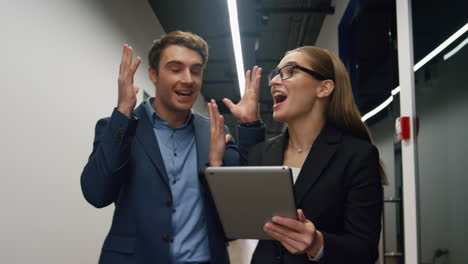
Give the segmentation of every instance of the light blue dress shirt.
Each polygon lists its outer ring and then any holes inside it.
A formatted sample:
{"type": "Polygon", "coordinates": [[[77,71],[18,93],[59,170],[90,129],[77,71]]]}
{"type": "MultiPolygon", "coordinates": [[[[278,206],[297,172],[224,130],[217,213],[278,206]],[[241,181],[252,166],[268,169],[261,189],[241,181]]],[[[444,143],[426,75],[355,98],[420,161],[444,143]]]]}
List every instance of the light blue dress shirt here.
{"type": "Polygon", "coordinates": [[[161,118],[152,106],[154,98],[148,98],[144,105],[152,123],[154,132],[157,139],[169,180],[172,194],[173,204],[172,231],[172,242],[170,245],[171,255],[174,264],[186,262],[203,262],[210,261],[210,253],[206,222],[203,203],[198,176],[197,159],[195,132],[193,125],[193,116],[192,112],[186,122],[177,128],[171,128],[166,121],[161,118]]]}

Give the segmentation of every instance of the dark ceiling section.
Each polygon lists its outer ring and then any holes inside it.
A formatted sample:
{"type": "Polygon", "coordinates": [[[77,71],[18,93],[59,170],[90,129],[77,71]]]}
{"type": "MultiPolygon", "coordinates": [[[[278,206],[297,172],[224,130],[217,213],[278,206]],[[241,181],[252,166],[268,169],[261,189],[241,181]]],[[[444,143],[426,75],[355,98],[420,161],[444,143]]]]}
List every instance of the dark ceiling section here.
{"type": "Polygon", "coordinates": [[[386,100],[391,94],[391,90],[398,86],[398,65],[396,37],[396,13],[394,0],[386,0],[374,1],[370,0],[362,12],[361,16],[357,19],[354,34],[356,41],[354,53],[358,56],[359,65],[359,72],[357,76],[359,80],[358,91],[356,97],[357,104],[360,110],[363,115],[372,110],[386,100]]]}
{"type": "MultiPolygon", "coordinates": [[[[314,45],[326,15],[335,13],[331,4],[331,0],[237,0],[243,52],[244,66],[246,70],[255,65],[263,67],[260,101],[261,105],[260,112],[262,120],[267,124],[270,136],[278,133],[282,126],[272,120],[272,100],[266,77],[270,71],[274,69],[286,51],[304,45],[314,45]]],[[[354,95],[359,109],[363,115],[378,106],[390,96],[391,90],[398,86],[397,42],[395,0],[350,0],[339,27],[340,56],[350,72],[354,95]]],[[[148,0],[166,32],[178,29],[193,32],[202,36],[208,42],[210,49],[210,58],[205,72],[202,93],[206,100],[213,98],[219,102],[221,112],[227,117],[226,121],[234,132],[233,125],[235,121],[220,100],[225,97],[237,102],[239,98],[236,70],[229,24],[229,18],[226,0],[148,0]]],[[[436,0],[412,0],[415,63],[426,55],[466,23],[466,12],[468,5],[466,0],[454,0],[443,2],[436,0]]],[[[393,111],[390,107],[367,121],[368,125],[374,123],[389,114],[398,115],[397,110],[393,111]]]]}
{"type": "Polygon", "coordinates": [[[468,0],[452,0],[448,1],[432,0],[414,0],[411,2],[412,6],[413,30],[414,63],[416,63],[433,50],[468,22],[468,0]]]}
{"type": "MultiPolygon", "coordinates": [[[[332,14],[334,11],[330,4],[330,0],[310,1],[281,1],[265,0],[258,3],[257,8],[257,25],[259,34],[258,43],[258,48],[256,54],[256,63],[262,67],[264,71],[263,76],[267,76],[267,73],[274,69],[281,59],[286,51],[305,45],[314,45],[321,28],[324,19],[327,14],[332,14]]],[[[267,104],[272,104],[272,100],[266,78],[263,78],[262,87],[261,102],[267,104]]]]}
{"type": "MultiPolygon", "coordinates": [[[[391,90],[399,86],[398,73],[398,62],[396,16],[396,0],[351,0],[340,24],[340,56],[350,72],[354,96],[359,109],[362,114],[366,114],[385,101],[391,94],[391,90]]],[[[433,50],[467,22],[466,15],[468,4],[466,0],[452,0],[444,4],[437,0],[412,0],[412,7],[414,64],[416,63],[433,50]]],[[[395,103],[367,121],[369,126],[389,114],[396,118],[399,113],[399,104],[397,100],[395,103]]]]}
{"type": "MultiPolygon", "coordinates": [[[[351,0],[340,24],[340,56],[349,71],[353,89],[353,94],[357,105],[362,115],[367,113],[372,110],[383,102],[391,95],[391,90],[398,86],[398,68],[396,35],[396,19],[395,0],[351,0]]],[[[383,111],[366,121],[369,125],[375,122],[386,116],[387,111],[383,111]]]]}
{"type": "MultiPolygon", "coordinates": [[[[331,14],[335,11],[330,5],[331,0],[238,0],[237,2],[245,71],[257,64],[263,68],[260,100],[261,104],[261,118],[266,122],[269,129],[269,134],[276,134],[282,127],[272,120],[272,101],[266,77],[269,71],[273,70],[286,51],[301,46],[314,44],[320,31],[324,19],[327,14],[331,14]]],[[[221,111],[225,114],[229,112],[220,100],[226,97],[236,102],[240,100],[237,82],[237,77],[232,44],[226,0],[174,0],[170,1],[156,0],[148,0],[165,31],[180,30],[190,31],[200,35],[207,41],[210,48],[210,58],[205,72],[202,93],[205,99],[216,99],[220,104],[221,111]]]]}

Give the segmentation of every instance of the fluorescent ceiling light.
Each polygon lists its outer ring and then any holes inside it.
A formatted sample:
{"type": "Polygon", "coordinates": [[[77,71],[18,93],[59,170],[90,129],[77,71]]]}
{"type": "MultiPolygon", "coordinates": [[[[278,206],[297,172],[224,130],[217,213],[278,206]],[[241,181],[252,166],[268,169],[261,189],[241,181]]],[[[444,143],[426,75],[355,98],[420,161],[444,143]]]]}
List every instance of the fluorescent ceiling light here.
{"type": "Polygon", "coordinates": [[[399,85],[398,87],[397,87],[391,91],[392,96],[393,96],[399,93],[401,89],[399,85]]]}
{"type": "Polygon", "coordinates": [[[435,49],[427,55],[420,61],[414,66],[414,71],[416,71],[436,56],[443,50],[466,32],[468,31],[468,23],[467,23],[455,33],[451,36],[435,49]]]}
{"type": "Polygon", "coordinates": [[[244,66],[243,65],[242,50],[240,37],[238,21],[237,8],[236,0],[227,0],[228,8],[231,33],[234,50],[234,54],[235,60],[238,79],[238,83],[241,97],[242,98],[244,92],[245,86],[244,66]]]}
{"type": "Polygon", "coordinates": [[[393,100],[393,96],[391,96],[381,104],[375,108],[371,111],[366,114],[362,117],[362,122],[364,122],[371,117],[378,113],[382,110],[386,108],[393,100]]]}
{"type": "MultiPolygon", "coordinates": [[[[436,56],[461,36],[468,31],[468,23],[461,28],[426,56],[416,64],[414,66],[414,70],[415,72],[436,56]]],[[[400,91],[400,85],[391,91],[391,96],[381,104],[366,114],[362,117],[362,121],[364,122],[382,110],[390,104],[393,100],[393,96],[397,95],[400,91]]],[[[449,59],[451,55],[452,56],[465,45],[468,43],[468,37],[460,44],[450,52],[443,57],[445,61],[447,55],[449,59]]]]}
{"type": "Polygon", "coordinates": [[[468,38],[467,38],[463,41],[452,50],[444,55],[443,58],[445,60],[447,60],[454,55],[460,50],[467,44],[468,44],[468,38]]]}

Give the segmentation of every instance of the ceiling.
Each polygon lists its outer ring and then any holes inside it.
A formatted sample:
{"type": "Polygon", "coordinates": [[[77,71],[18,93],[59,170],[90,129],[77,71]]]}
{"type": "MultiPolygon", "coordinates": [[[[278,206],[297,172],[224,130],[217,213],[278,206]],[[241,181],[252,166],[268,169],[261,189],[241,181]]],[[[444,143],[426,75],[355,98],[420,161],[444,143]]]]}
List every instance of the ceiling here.
{"type": "MultiPolygon", "coordinates": [[[[286,51],[301,46],[314,44],[322,26],[325,15],[334,13],[334,9],[330,4],[331,0],[237,0],[239,25],[242,43],[244,66],[246,70],[257,64],[263,68],[260,100],[261,106],[261,118],[268,126],[270,134],[275,134],[281,129],[281,125],[275,123],[271,117],[273,103],[266,79],[267,73],[274,69],[286,51]]],[[[236,102],[240,99],[229,22],[228,8],[225,0],[175,0],[171,1],[157,0],[149,0],[155,14],[166,32],[177,30],[191,31],[203,37],[209,45],[209,60],[204,76],[202,93],[205,99],[215,99],[219,103],[222,113],[229,115],[229,110],[222,104],[221,100],[226,97],[236,102]]]]}
{"type": "MultiPolygon", "coordinates": [[[[275,135],[282,129],[282,125],[272,119],[272,100],[266,80],[267,73],[274,69],[286,51],[304,45],[314,45],[326,16],[335,12],[331,0],[237,0],[244,64],[246,70],[257,64],[262,67],[264,72],[261,85],[260,112],[261,118],[267,124],[269,135],[275,135]]],[[[340,25],[340,55],[350,73],[353,86],[353,93],[359,110],[364,114],[378,106],[390,96],[391,90],[398,86],[398,68],[395,0],[350,0],[340,25]],[[347,36],[342,36],[342,23],[346,27],[347,36]],[[342,52],[344,47],[348,52],[342,52]]],[[[239,100],[239,94],[226,0],[148,0],[165,31],[179,30],[190,31],[200,35],[207,41],[210,49],[210,58],[205,72],[202,93],[205,99],[216,99],[232,131],[235,123],[227,108],[222,104],[221,98],[229,98],[235,102],[239,100]]],[[[442,4],[436,0],[412,0],[415,63],[467,21],[466,13],[467,7],[466,0],[451,0],[450,5],[442,4]]],[[[398,116],[398,103],[394,112],[391,107],[366,121],[370,126],[390,113],[398,116]]]]}

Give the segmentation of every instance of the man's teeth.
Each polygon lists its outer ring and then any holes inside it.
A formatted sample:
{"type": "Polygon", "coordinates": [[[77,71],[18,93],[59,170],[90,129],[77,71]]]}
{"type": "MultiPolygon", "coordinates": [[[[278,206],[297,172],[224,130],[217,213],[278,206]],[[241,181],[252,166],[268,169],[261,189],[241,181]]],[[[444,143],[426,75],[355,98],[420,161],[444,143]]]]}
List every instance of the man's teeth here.
{"type": "Polygon", "coordinates": [[[190,91],[177,91],[176,93],[180,95],[187,96],[191,95],[193,93],[190,91]]]}

